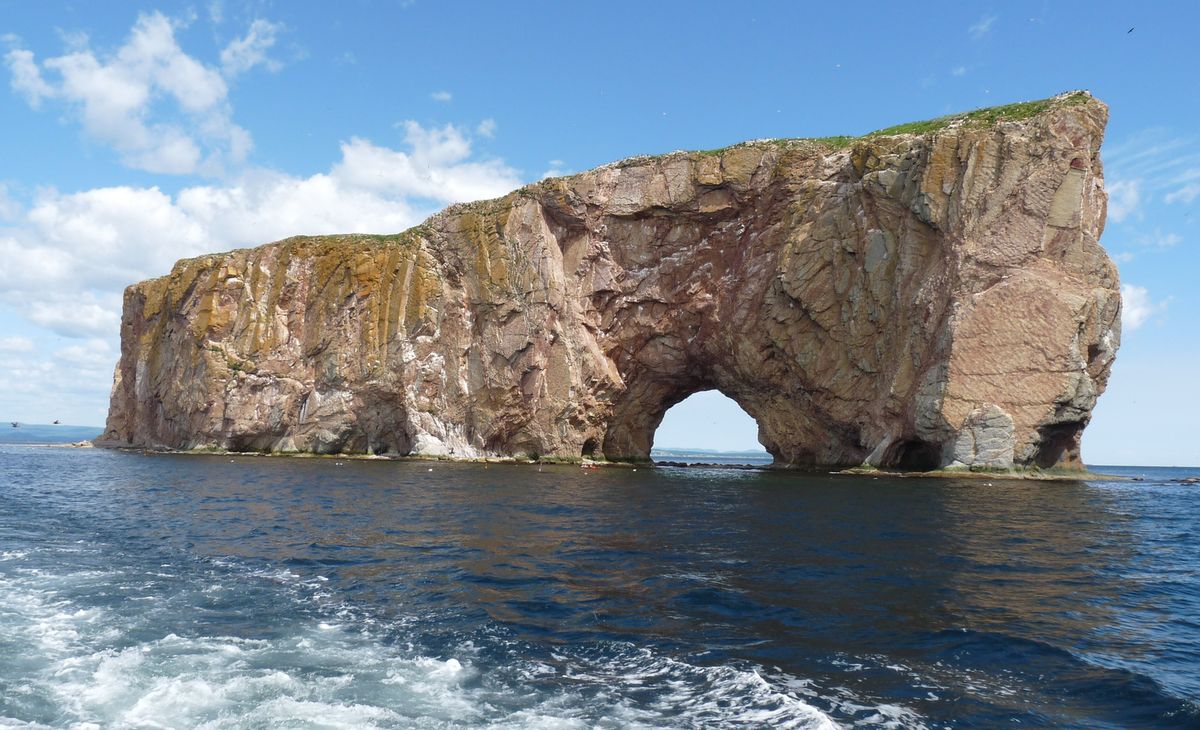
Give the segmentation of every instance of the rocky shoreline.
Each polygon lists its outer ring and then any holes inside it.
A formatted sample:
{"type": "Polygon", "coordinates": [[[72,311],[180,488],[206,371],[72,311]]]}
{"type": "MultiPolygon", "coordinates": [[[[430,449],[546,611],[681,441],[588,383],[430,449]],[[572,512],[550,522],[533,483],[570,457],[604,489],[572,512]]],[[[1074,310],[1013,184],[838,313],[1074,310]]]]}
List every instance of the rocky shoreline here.
{"type": "MultiPolygon", "coordinates": [[[[641,462],[628,462],[556,457],[535,460],[505,456],[474,457],[380,454],[321,454],[306,452],[234,451],[219,449],[181,449],[108,446],[113,450],[152,455],[219,456],[254,458],[315,459],[338,461],[375,461],[468,464],[631,470],[651,468],[746,471],[828,476],[990,480],[1003,481],[1137,481],[1141,479],[1085,471],[1059,470],[1049,472],[1038,469],[984,470],[947,469],[925,471],[910,471],[874,468],[865,466],[831,470],[817,467],[801,467],[772,464],[701,463],[672,460],[656,460],[641,462]]],[[[1185,484],[1200,483],[1200,478],[1172,480],[1185,484]]],[[[50,444],[55,448],[80,447],[76,444],[50,444]]]]}

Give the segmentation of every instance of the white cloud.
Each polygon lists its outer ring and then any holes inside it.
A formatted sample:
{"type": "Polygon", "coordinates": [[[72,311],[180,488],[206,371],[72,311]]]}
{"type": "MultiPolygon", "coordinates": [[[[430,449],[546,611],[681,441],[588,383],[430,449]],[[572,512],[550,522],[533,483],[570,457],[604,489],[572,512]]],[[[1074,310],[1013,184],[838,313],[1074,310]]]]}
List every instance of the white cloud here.
{"type": "Polygon", "coordinates": [[[448,203],[498,196],[522,184],[518,173],[499,160],[474,160],[470,137],[454,126],[426,128],[413,121],[402,124],[408,145],[402,152],[357,137],[341,145],[342,158],[327,172],[301,177],[265,170],[248,170],[225,184],[192,186],[172,196],[155,187],[107,187],[66,194],[50,188],[38,191],[32,203],[0,237],[0,303],[21,312],[28,320],[66,337],[116,337],[122,289],[132,282],[167,273],[177,259],[247,245],[256,245],[292,235],[350,232],[387,233],[406,229],[448,203]]]}
{"type": "Polygon", "coordinates": [[[112,365],[116,358],[114,348],[105,339],[93,338],[85,341],[81,344],[67,346],[54,353],[57,360],[80,369],[98,369],[111,371],[112,365]]]}
{"type": "Polygon", "coordinates": [[[255,245],[297,234],[321,234],[345,232],[387,233],[402,230],[418,222],[427,210],[403,199],[357,188],[330,174],[319,174],[303,178],[265,171],[255,171],[226,186],[199,186],[181,191],[173,208],[204,232],[204,250],[220,250],[236,246],[255,245]]]}
{"type": "Polygon", "coordinates": [[[418,197],[443,202],[494,197],[518,186],[520,182],[516,172],[498,160],[475,162],[467,160],[471,149],[470,141],[462,131],[452,125],[436,128],[425,128],[413,121],[405,121],[403,125],[406,140],[412,149],[408,154],[377,146],[367,140],[356,138],[342,144],[343,160],[334,167],[331,174],[348,186],[376,192],[418,197]]]}
{"type": "Polygon", "coordinates": [[[86,50],[89,44],[89,35],[85,32],[81,30],[73,30],[69,31],[57,27],[56,32],[66,49],[72,51],[86,50]]]}
{"type": "Polygon", "coordinates": [[[988,34],[993,24],[998,18],[993,15],[988,15],[983,17],[973,25],[969,26],[968,33],[973,39],[977,40],[988,34]]]}
{"type": "Polygon", "coordinates": [[[453,96],[451,92],[444,90],[439,90],[430,94],[430,96],[434,101],[443,102],[452,102],[453,96]]]}
{"type": "MultiPolygon", "coordinates": [[[[14,90],[34,107],[56,106],[79,121],[86,136],[111,146],[126,164],[153,172],[229,174],[218,182],[195,185],[171,194],[156,186],[112,186],[73,192],[44,187],[13,200],[0,183],[0,362],[0,405],[18,418],[37,413],[78,423],[102,423],[117,350],[122,290],[130,283],[167,273],[178,258],[268,242],[292,235],[349,232],[389,233],[406,229],[448,203],[499,195],[523,183],[520,174],[501,160],[481,158],[473,150],[471,129],[402,122],[404,145],[385,146],[357,136],[341,143],[340,157],[324,171],[302,176],[240,165],[252,147],[249,133],[233,123],[227,81],[235,73],[273,63],[268,56],[279,27],[252,26],[223,52],[221,65],[206,65],[183,52],[176,40],[177,24],[157,13],[140,17],[124,44],[111,51],[94,50],[85,36],[73,36],[59,56],[42,60],[6,39],[12,49],[4,57],[14,90]],[[64,346],[51,344],[51,334],[73,339],[64,346]]],[[[479,138],[496,134],[495,121],[485,120],[473,130],[479,138]]]]}
{"type": "Polygon", "coordinates": [[[1189,204],[1196,200],[1200,195],[1200,183],[1191,183],[1165,196],[1165,203],[1172,204],[1178,202],[1189,204]]]}
{"type": "Polygon", "coordinates": [[[570,173],[570,171],[566,169],[565,163],[561,160],[555,159],[548,162],[549,168],[541,174],[541,179],[553,177],[559,177],[570,173]]]}
{"type": "Polygon", "coordinates": [[[224,18],[224,10],[222,2],[219,0],[212,0],[207,6],[210,21],[215,25],[218,25],[222,23],[224,18]]]}
{"type": "Polygon", "coordinates": [[[277,34],[281,29],[281,25],[262,19],[257,19],[252,23],[245,36],[234,40],[220,52],[221,67],[229,77],[245,72],[257,65],[264,65],[270,72],[276,72],[282,67],[281,63],[268,57],[267,53],[275,43],[277,34]]]}
{"type": "Polygon", "coordinates": [[[1109,196],[1108,211],[1108,217],[1115,222],[1121,222],[1137,211],[1140,204],[1140,180],[1119,180],[1111,183],[1107,187],[1109,196]]]}
{"type": "Polygon", "coordinates": [[[967,71],[966,66],[957,66],[950,71],[951,75],[957,77],[961,77],[966,75],[967,71]]]}
{"type": "Polygon", "coordinates": [[[1172,248],[1182,242],[1182,238],[1177,234],[1170,232],[1164,233],[1159,229],[1155,229],[1154,231],[1140,235],[1136,238],[1136,242],[1141,246],[1145,248],[1160,249],[1165,249],[1172,248]]]}
{"type": "Polygon", "coordinates": [[[34,346],[33,342],[30,338],[19,336],[12,336],[8,337],[0,337],[0,352],[9,353],[30,352],[34,350],[34,346]]]}
{"type": "MultiPolygon", "coordinates": [[[[249,134],[232,122],[226,81],[218,70],[210,68],[183,52],[175,38],[175,24],[158,12],[139,17],[125,43],[111,54],[98,54],[87,45],[87,39],[73,41],[81,46],[37,65],[32,52],[16,48],[6,55],[14,86],[35,109],[47,98],[60,99],[77,113],[88,135],[116,149],[125,165],[156,173],[179,174],[219,171],[225,162],[242,163],[251,146],[249,134]]],[[[262,44],[260,39],[251,43],[245,52],[232,57],[243,65],[262,44]]],[[[261,29],[257,36],[253,26],[247,38],[262,38],[261,29]]]]}
{"type": "Polygon", "coordinates": [[[1166,310],[1167,302],[1163,301],[1156,302],[1152,300],[1147,289],[1143,287],[1131,284],[1123,284],[1121,288],[1122,304],[1122,312],[1121,317],[1123,330],[1130,331],[1138,329],[1151,317],[1166,310]]]}
{"type": "Polygon", "coordinates": [[[1109,256],[1115,261],[1119,263],[1127,263],[1133,261],[1137,255],[1129,251],[1114,253],[1109,256]]]}
{"type": "Polygon", "coordinates": [[[68,299],[60,299],[56,301],[36,301],[31,304],[28,315],[32,322],[65,337],[89,337],[118,331],[120,316],[113,306],[104,306],[94,301],[76,301],[68,299]]]}
{"type": "Polygon", "coordinates": [[[13,49],[6,54],[5,59],[11,74],[11,88],[23,96],[34,110],[39,108],[42,100],[55,95],[55,90],[45,82],[35,61],[31,51],[20,49],[13,49]]]}
{"type": "Polygon", "coordinates": [[[174,205],[170,197],[156,188],[110,187],[69,194],[46,190],[40,194],[26,216],[26,241],[35,245],[24,247],[25,254],[14,261],[0,261],[0,284],[15,287],[33,258],[38,271],[37,280],[53,284],[61,281],[64,285],[81,278],[92,288],[116,290],[151,271],[163,273],[179,256],[200,254],[206,238],[204,227],[174,205]],[[10,263],[22,268],[10,275],[7,270],[10,263]]]}
{"type": "Polygon", "coordinates": [[[0,183],[0,221],[6,221],[16,219],[20,214],[22,210],[21,205],[9,195],[6,184],[0,183]]]}
{"type": "Polygon", "coordinates": [[[39,356],[32,350],[0,352],[0,406],[11,419],[32,422],[48,422],[54,419],[62,419],[64,423],[103,425],[114,365],[117,359],[116,349],[107,342],[95,340],[61,349],[53,356],[39,356]]]}
{"type": "Polygon", "coordinates": [[[14,394],[39,394],[45,390],[45,386],[51,385],[52,381],[48,374],[53,371],[53,364],[46,362],[37,362],[22,358],[7,357],[0,360],[0,393],[3,393],[7,400],[11,400],[14,394]]]}

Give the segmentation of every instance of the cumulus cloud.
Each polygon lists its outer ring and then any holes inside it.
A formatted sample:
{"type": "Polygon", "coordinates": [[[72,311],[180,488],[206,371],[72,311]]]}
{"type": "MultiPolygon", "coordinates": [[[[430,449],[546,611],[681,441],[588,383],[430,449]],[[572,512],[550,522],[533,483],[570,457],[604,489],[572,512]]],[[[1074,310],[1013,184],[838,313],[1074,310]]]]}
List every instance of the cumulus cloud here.
{"type": "Polygon", "coordinates": [[[6,54],[5,59],[11,74],[11,86],[13,90],[22,95],[33,109],[40,108],[41,100],[55,95],[55,89],[45,82],[35,61],[32,52],[22,49],[13,49],[6,54]]]}
{"type": "Polygon", "coordinates": [[[516,172],[498,160],[470,162],[471,143],[463,131],[452,125],[436,128],[425,128],[412,120],[402,123],[411,152],[401,152],[378,146],[365,139],[353,138],[341,146],[342,160],[333,169],[331,174],[347,185],[364,190],[403,196],[413,196],[443,202],[493,197],[521,184],[516,172]]]}
{"type": "Polygon", "coordinates": [[[114,186],[69,193],[43,188],[12,226],[0,233],[0,302],[22,313],[27,319],[62,336],[81,338],[111,337],[117,334],[122,289],[131,282],[167,273],[176,259],[303,234],[351,232],[388,233],[408,228],[446,204],[500,195],[521,184],[519,174],[500,160],[474,159],[469,135],[453,125],[426,128],[415,122],[404,122],[406,149],[397,150],[357,137],[341,145],[341,158],[329,171],[305,177],[252,168],[225,183],[189,187],[172,196],[155,187],[114,186]]]}
{"type": "MultiPolygon", "coordinates": [[[[101,420],[117,351],[122,290],[132,282],[167,273],[177,259],[302,234],[353,232],[386,233],[407,229],[446,204],[500,195],[524,182],[518,172],[500,160],[483,158],[473,150],[473,137],[492,137],[497,130],[493,119],[474,127],[426,126],[411,121],[398,124],[404,143],[387,145],[356,136],[341,143],[337,158],[326,170],[302,176],[243,165],[252,145],[250,134],[233,123],[227,80],[256,67],[275,68],[269,55],[281,27],[261,20],[221,51],[219,64],[207,65],[184,53],[175,39],[177,25],[159,13],[141,16],[124,43],[112,52],[95,51],[85,35],[70,38],[62,55],[41,60],[10,37],[3,58],[13,90],[35,109],[56,106],[79,121],[86,136],[110,145],[129,166],[160,173],[223,173],[221,180],[168,192],[157,186],[112,186],[67,192],[50,187],[22,192],[18,202],[0,182],[0,331],[21,319],[42,329],[28,337],[0,336],[0,401],[15,414],[54,411],[54,416],[91,424],[101,420]],[[48,332],[71,340],[64,346],[49,345],[48,332]]],[[[219,16],[220,6],[214,2],[209,11],[219,16]]]]}
{"type": "Polygon", "coordinates": [[[443,102],[452,102],[453,96],[451,92],[444,90],[439,90],[431,93],[431,97],[434,101],[443,102]]]}
{"type": "Polygon", "coordinates": [[[120,320],[115,301],[106,302],[107,306],[93,300],[94,295],[88,294],[80,301],[59,296],[48,300],[31,302],[28,312],[28,317],[33,323],[66,337],[81,338],[117,332],[120,320]]]}
{"type": "MultiPolygon", "coordinates": [[[[180,174],[218,171],[224,162],[241,163],[251,148],[250,134],[232,122],[227,83],[221,73],[185,53],[176,42],[174,23],[158,12],[140,16],[123,45],[109,55],[91,49],[86,39],[77,39],[68,53],[37,63],[32,52],[16,47],[5,56],[13,87],[36,109],[46,98],[61,101],[79,118],[87,135],[116,149],[125,165],[155,173],[180,174]]],[[[270,33],[254,26],[236,51],[232,52],[231,61],[236,66],[265,62],[265,55],[255,61],[255,51],[265,53],[264,38],[273,42],[273,27],[270,33]]]]}
{"type": "MultiPolygon", "coordinates": [[[[495,135],[495,121],[485,120],[475,127],[425,126],[412,121],[399,123],[403,144],[384,144],[355,136],[330,149],[334,159],[325,170],[303,176],[244,165],[252,144],[249,133],[233,123],[227,80],[256,67],[275,68],[269,54],[282,28],[266,21],[257,21],[220,53],[220,62],[207,65],[183,52],[176,40],[177,25],[159,13],[141,16],[122,45],[111,52],[95,50],[85,35],[65,39],[66,49],[56,57],[40,59],[8,37],[8,52],[0,51],[14,92],[34,108],[55,107],[80,123],[86,136],[111,146],[128,166],[159,173],[221,173],[221,178],[181,189],[118,185],[75,191],[21,188],[18,200],[0,185],[0,371],[0,403],[17,418],[39,413],[83,423],[102,422],[117,351],[122,290],[130,283],[167,273],[177,259],[302,234],[354,232],[387,233],[406,229],[447,204],[503,194],[523,182],[518,172],[500,160],[481,157],[473,148],[473,139],[495,135]],[[71,339],[55,344],[48,333],[71,339]]],[[[220,4],[209,5],[216,23],[220,4]]]]}
{"type": "Polygon", "coordinates": [[[1121,222],[1137,212],[1140,204],[1140,180],[1119,180],[1111,183],[1107,186],[1109,195],[1108,212],[1108,217],[1115,222],[1121,222]]]}
{"type": "Polygon", "coordinates": [[[1130,331],[1138,329],[1151,317],[1166,310],[1167,301],[1154,301],[1145,287],[1125,283],[1121,287],[1122,305],[1122,327],[1124,331],[1130,331]]]}
{"type": "Polygon", "coordinates": [[[257,19],[252,23],[245,36],[234,40],[220,52],[220,59],[222,68],[228,76],[240,74],[258,65],[262,65],[272,72],[276,72],[282,67],[282,63],[268,57],[268,51],[274,45],[281,26],[263,19],[257,19]]]}
{"type": "Polygon", "coordinates": [[[170,197],[156,188],[110,187],[63,195],[53,190],[42,191],[26,215],[25,240],[18,244],[25,255],[0,263],[0,283],[13,288],[31,266],[36,273],[35,280],[49,283],[60,282],[66,285],[81,279],[94,289],[116,290],[151,271],[163,272],[179,255],[197,254],[206,237],[203,226],[174,205],[170,197]],[[18,265],[23,270],[9,271],[18,265]]]}

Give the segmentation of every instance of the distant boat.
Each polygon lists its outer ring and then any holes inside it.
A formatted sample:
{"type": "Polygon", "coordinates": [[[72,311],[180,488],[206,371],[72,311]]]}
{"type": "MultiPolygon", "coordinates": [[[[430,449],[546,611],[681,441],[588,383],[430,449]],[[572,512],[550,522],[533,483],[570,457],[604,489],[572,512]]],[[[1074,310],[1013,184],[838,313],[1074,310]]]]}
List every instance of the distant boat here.
{"type": "Polygon", "coordinates": [[[18,428],[19,426],[19,422],[11,422],[12,429],[13,428],[18,428]]]}
{"type": "Polygon", "coordinates": [[[60,420],[57,419],[53,421],[53,425],[58,425],[60,424],[60,420]]]}

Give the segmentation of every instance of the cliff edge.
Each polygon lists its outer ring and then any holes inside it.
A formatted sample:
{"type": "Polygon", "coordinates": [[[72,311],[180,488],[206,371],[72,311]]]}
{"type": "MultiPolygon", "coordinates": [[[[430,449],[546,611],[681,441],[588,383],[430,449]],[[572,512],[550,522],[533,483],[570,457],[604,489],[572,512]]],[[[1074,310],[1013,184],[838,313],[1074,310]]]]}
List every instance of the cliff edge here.
{"type": "Polygon", "coordinates": [[[1119,340],[1119,287],[1116,269],[1099,244],[1106,204],[1099,153],[1108,108],[1083,91],[1048,99],[893,128],[858,138],[755,141],[717,150],[628,159],[577,175],[538,182],[494,200],[453,206],[400,235],[297,237],[255,248],[179,261],[168,276],[134,284],[125,292],[121,347],[103,445],[246,451],[359,452],[466,457],[521,455],[645,460],[665,410],[694,392],[715,388],[736,401],[759,423],[759,439],[780,465],[868,465],[905,468],[1080,467],[1079,439],[1108,377],[1119,340]]]}

